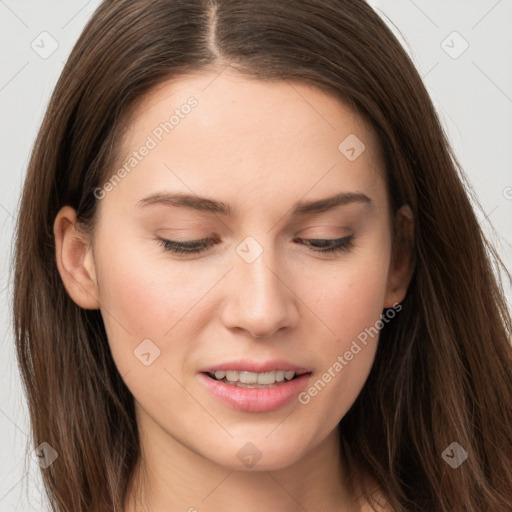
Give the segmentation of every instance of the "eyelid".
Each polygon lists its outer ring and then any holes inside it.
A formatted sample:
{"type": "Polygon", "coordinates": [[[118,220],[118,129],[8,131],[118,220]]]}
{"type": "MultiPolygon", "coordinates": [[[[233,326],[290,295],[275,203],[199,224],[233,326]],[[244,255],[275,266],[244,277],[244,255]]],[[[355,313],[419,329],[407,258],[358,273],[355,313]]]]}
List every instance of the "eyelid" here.
{"type": "Polygon", "coordinates": [[[210,238],[206,238],[194,240],[184,241],[176,241],[157,237],[159,244],[163,246],[165,250],[179,254],[198,254],[204,252],[211,246],[214,244],[214,239],[210,238]],[[186,248],[194,248],[196,247],[199,246],[199,250],[190,250],[186,248]]]}
{"type": "Polygon", "coordinates": [[[312,230],[319,230],[326,229],[330,231],[328,232],[335,233],[339,233],[340,235],[343,233],[347,233],[352,230],[346,226],[341,226],[337,224],[333,225],[323,223],[321,224],[309,225],[303,229],[302,229],[296,233],[302,237],[303,237],[303,233],[308,232],[312,230]]]}
{"type": "MultiPolygon", "coordinates": [[[[294,239],[294,241],[298,240],[304,245],[313,253],[318,254],[332,254],[346,252],[352,248],[354,235],[352,234],[344,237],[333,239],[326,238],[294,239]],[[315,247],[315,243],[320,244],[315,247]]],[[[179,242],[158,237],[157,240],[164,248],[164,250],[172,253],[184,255],[198,255],[208,251],[215,243],[215,239],[209,238],[179,242]]]]}
{"type": "Polygon", "coordinates": [[[316,254],[331,254],[347,252],[353,247],[353,243],[354,235],[349,235],[344,237],[333,239],[310,239],[300,240],[307,243],[307,246],[310,251],[316,254]],[[310,246],[316,247],[312,242],[320,243],[320,247],[324,242],[324,248],[319,248],[314,249],[310,246]],[[329,247],[325,248],[325,246],[326,245],[329,247]]]}

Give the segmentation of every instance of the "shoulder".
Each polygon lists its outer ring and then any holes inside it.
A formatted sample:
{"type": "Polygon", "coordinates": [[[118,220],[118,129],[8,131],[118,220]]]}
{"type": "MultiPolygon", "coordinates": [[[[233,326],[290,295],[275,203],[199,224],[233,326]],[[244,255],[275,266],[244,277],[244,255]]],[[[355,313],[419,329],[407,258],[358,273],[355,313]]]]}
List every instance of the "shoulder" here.
{"type": "Polygon", "coordinates": [[[369,480],[375,485],[369,487],[373,489],[370,493],[371,498],[374,502],[374,507],[373,509],[369,502],[365,499],[364,494],[360,494],[357,501],[356,510],[359,512],[395,512],[395,511],[387,499],[386,494],[373,480],[369,480]]]}
{"type": "Polygon", "coordinates": [[[359,508],[359,512],[394,512],[394,510],[388,502],[383,499],[379,499],[379,503],[381,503],[381,506],[375,505],[375,508],[371,508],[373,507],[367,502],[366,502],[359,508]]]}

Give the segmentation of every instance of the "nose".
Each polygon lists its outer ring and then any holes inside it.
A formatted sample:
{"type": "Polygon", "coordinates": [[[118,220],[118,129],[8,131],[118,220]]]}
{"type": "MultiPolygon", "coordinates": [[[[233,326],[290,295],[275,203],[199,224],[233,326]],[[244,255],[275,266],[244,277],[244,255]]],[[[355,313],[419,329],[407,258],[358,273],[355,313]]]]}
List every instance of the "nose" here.
{"type": "Polygon", "coordinates": [[[293,291],[293,283],[289,283],[291,277],[283,273],[275,263],[275,258],[271,258],[270,250],[266,250],[254,261],[249,263],[236,256],[234,273],[232,271],[230,280],[231,284],[222,314],[223,322],[228,329],[241,329],[251,334],[255,338],[268,338],[281,329],[296,327],[299,319],[298,300],[293,291]]]}

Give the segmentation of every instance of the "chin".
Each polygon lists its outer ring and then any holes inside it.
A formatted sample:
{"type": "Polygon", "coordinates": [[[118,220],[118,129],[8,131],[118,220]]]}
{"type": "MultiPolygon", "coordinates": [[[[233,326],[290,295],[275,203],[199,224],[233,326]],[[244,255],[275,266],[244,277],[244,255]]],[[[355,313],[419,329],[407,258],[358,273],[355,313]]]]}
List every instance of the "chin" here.
{"type": "Polygon", "coordinates": [[[284,469],[297,463],[304,455],[304,441],[298,438],[296,442],[290,440],[286,443],[277,436],[274,440],[258,437],[259,440],[242,442],[231,440],[229,447],[225,448],[222,459],[217,455],[209,460],[228,469],[236,471],[276,471],[284,469]],[[234,457],[228,455],[234,452],[234,457]]]}

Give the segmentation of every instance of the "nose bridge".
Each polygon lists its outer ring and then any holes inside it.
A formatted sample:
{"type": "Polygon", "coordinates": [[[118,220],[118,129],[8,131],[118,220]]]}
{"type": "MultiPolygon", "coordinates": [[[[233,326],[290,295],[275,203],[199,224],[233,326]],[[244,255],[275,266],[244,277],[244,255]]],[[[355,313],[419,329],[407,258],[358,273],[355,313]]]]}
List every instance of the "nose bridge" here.
{"type": "Polygon", "coordinates": [[[287,282],[279,274],[280,266],[276,260],[273,249],[268,241],[261,243],[254,237],[248,236],[236,247],[235,270],[232,277],[234,281],[233,293],[228,301],[228,309],[225,322],[228,327],[237,327],[247,330],[255,337],[266,337],[271,335],[280,328],[294,326],[299,318],[293,294],[284,283],[287,282]]]}

